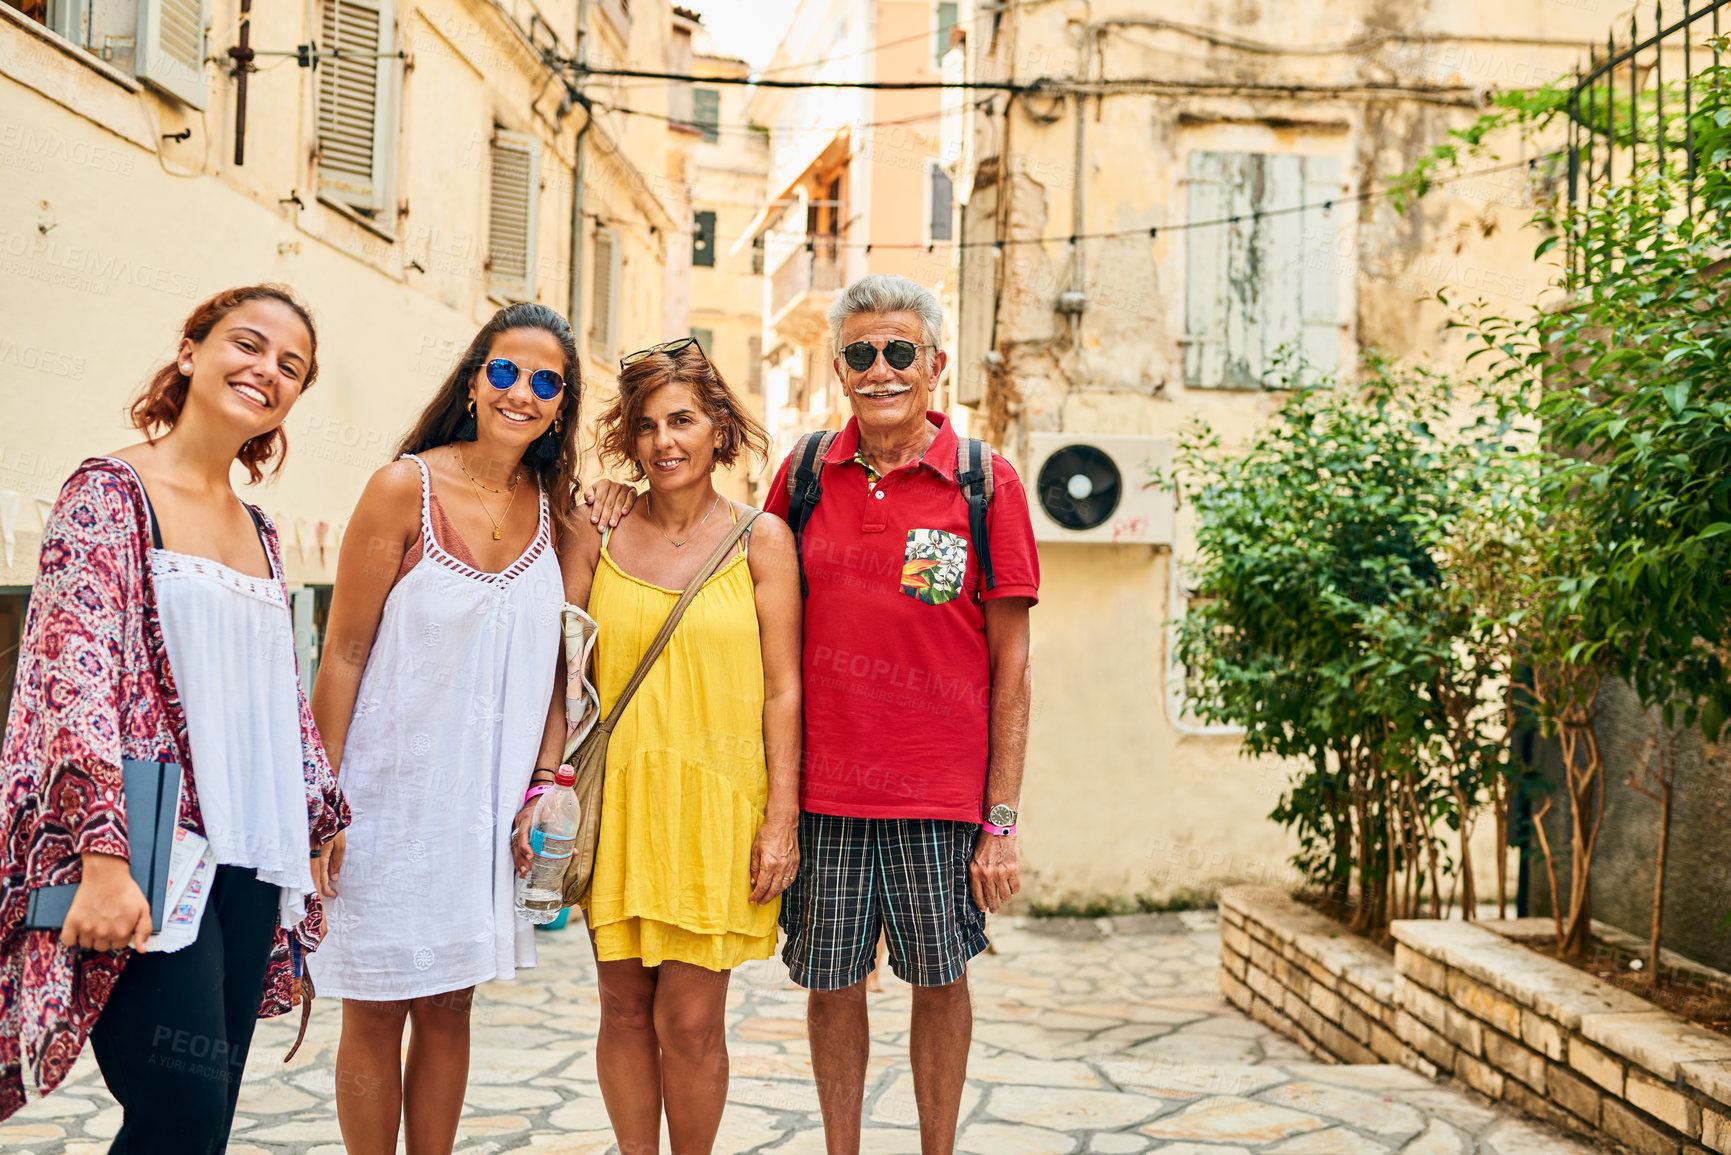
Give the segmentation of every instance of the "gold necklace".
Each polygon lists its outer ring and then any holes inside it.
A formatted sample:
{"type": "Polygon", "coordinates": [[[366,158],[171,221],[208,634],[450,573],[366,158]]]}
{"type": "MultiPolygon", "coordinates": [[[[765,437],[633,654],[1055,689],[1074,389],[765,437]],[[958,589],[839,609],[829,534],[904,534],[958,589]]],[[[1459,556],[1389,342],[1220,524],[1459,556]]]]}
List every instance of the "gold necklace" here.
{"type": "Polygon", "coordinates": [[[465,461],[460,451],[455,453],[458,458],[459,468],[470,481],[474,485],[496,494],[504,493],[508,490],[514,491],[520,479],[520,471],[514,469],[512,477],[506,488],[496,489],[482,485],[478,481],[467,469],[465,461]]]}
{"type": "MultiPolygon", "coordinates": [[[[485,489],[467,469],[459,452],[459,467],[476,491],[477,501],[493,525],[492,540],[502,540],[502,526],[513,505],[520,478],[515,472],[507,487],[510,494],[507,504],[500,517],[494,518],[481,493],[485,489]]],[[[493,490],[492,493],[505,492],[505,490],[493,490]]]]}
{"type": "Polygon", "coordinates": [[[721,496],[718,492],[715,500],[702,519],[691,530],[685,540],[677,541],[671,538],[653,517],[649,518],[664,538],[676,548],[682,547],[690,541],[706,522],[719,503],[721,496]]]}

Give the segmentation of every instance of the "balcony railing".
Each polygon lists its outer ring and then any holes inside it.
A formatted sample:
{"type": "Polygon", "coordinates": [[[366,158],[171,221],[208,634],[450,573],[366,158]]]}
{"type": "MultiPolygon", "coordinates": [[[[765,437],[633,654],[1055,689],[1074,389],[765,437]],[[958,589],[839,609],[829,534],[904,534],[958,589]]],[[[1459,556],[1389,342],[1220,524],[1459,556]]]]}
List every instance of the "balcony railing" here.
{"type": "Polygon", "coordinates": [[[771,315],[779,315],[802,295],[809,292],[829,292],[840,288],[842,275],[838,237],[831,235],[809,235],[804,246],[793,253],[775,271],[771,280],[771,315]]]}
{"type": "MultiPolygon", "coordinates": [[[[1648,174],[1681,178],[1683,213],[1698,212],[1704,180],[1724,180],[1723,157],[1702,156],[1697,134],[1705,118],[1725,116],[1727,80],[1723,67],[1724,36],[1731,31],[1731,0],[1684,0],[1653,5],[1650,25],[1641,19],[1641,7],[1630,15],[1626,26],[1612,30],[1602,51],[1594,51],[1585,70],[1578,75],[1567,102],[1570,136],[1567,196],[1572,210],[1591,212],[1597,199],[1648,174]]],[[[1572,265],[1587,282],[1610,276],[1621,253],[1616,243],[1583,244],[1580,236],[1568,236],[1572,265]]]]}

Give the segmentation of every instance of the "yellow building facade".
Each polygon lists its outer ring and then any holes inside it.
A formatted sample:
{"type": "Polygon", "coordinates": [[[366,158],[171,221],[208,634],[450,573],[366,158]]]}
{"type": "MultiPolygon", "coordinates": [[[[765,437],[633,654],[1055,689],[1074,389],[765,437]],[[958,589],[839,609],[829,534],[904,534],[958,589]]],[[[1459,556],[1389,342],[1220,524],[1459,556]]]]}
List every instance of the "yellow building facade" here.
{"type": "Polygon", "coordinates": [[[258,4],[244,17],[241,0],[149,0],[93,7],[74,0],[8,0],[0,5],[0,516],[0,652],[15,644],[44,517],[63,479],[81,459],[134,441],[123,411],[138,388],[172,354],[180,323],[199,301],[228,285],[284,281],[308,303],[319,326],[321,377],[288,418],[289,456],[279,477],[242,494],[271,513],[283,537],[303,643],[309,657],[348,514],[359,494],[484,320],[506,301],[537,300],[573,317],[582,353],[589,420],[609,392],[619,353],[668,336],[667,299],[679,293],[689,210],[666,173],[680,140],[666,116],[618,123],[589,113],[561,63],[582,56],[665,70],[677,46],[674,13],[664,1],[321,0],[319,4],[258,4]],[[242,102],[233,63],[243,36],[256,55],[242,102]]]}
{"type": "MultiPolygon", "coordinates": [[[[1033,616],[1035,706],[1023,799],[1026,896],[1037,905],[1082,907],[1165,899],[1232,880],[1288,882],[1291,843],[1267,816],[1287,782],[1282,765],[1240,757],[1238,735],[1188,716],[1168,627],[1194,594],[1184,579],[1190,536],[1185,510],[1137,483],[1142,461],[1164,462],[1181,427],[1199,417],[1236,444],[1275,410],[1278,398],[1260,390],[1281,344],[1351,381],[1364,350],[1458,366],[1465,351],[1432,295],[1443,287],[1511,309],[1529,308],[1549,278],[1521,229],[1546,170],[1535,152],[1503,156],[1516,167],[1447,185],[1402,216],[1382,193],[1387,179],[1478,116],[1486,89],[1532,87],[1570,72],[1605,26],[1601,12],[1539,0],[1435,5],[1367,3],[1243,7],[1100,0],[1090,5],[962,5],[957,20],[957,79],[1053,85],[1050,92],[969,92],[953,103],[945,138],[958,201],[959,252],[951,280],[955,398],[973,425],[1016,464],[1035,499],[1063,513],[1065,469],[1042,494],[1042,466],[1068,445],[1090,446],[1119,459],[1126,477],[1123,509],[1095,530],[1072,530],[1038,512],[1043,596],[1033,616]]],[[[1476,860],[1492,874],[1488,847],[1476,860]]]]}
{"type": "MultiPolygon", "coordinates": [[[[700,134],[691,159],[692,225],[689,326],[724,379],[760,419],[764,418],[762,310],[763,304],[763,250],[749,246],[736,249],[732,245],[764,206],[769,162],[768,133],[750,123],[746,109],[752,90],[734,82],[749,75],[746,62],[718,53],[700,31],[692,74],[711,82],[692,85],[693,123],[700,134]]],[[[728,474],[725,486],[730,496],[756,504],[774,464],[740,460],[728,474]]]]}
{"type": "MultiPolygon", "coordinates": [[[[939,163],[941,96],[937,90],[793,89],[759,88],[748,107],[748,117],[769,131],[768,199],[763,211],[731,245],[760,248],[764,270],[764,395],[769,427],[780,457],[805,430],[839,427],[847,412],[834,375],[826,312],[838,288],[868,273],[900,273],[940,292],[952,266],[950,174],[939,163]]],[[[761,76],[783,80],[854,81],[873,83],[938,82],[956,6],[919,0],[808,0],[797,7],[790,26],[761,76]]]]}

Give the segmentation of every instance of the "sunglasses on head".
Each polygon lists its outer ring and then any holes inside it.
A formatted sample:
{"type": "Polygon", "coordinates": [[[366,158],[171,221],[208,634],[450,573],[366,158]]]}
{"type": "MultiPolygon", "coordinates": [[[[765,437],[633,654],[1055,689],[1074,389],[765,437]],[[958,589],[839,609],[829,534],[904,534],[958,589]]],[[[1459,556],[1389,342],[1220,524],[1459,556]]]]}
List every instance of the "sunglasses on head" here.
{"type": "MultiPolygon", "coordinates": [[[[507,390],[515,385],[523,371],[517,364],[507,358],[495,358],[486,362],[484,367],[487,380],[496,389],[507,390]]],[[[550,369],[539,369],[530,374],[530,386],[536,397],[542,400],[550,400],[558,396],[566,387],[560,373],[550,369]]]]}
{"type": "Polygon", "coordinates": [[[627,367],[656,354],[675,354],[695,345],[700,355],[707,357],[697,339],[693,337],[687,336],[662,343],[628,354],[620,359],[621,368],[627,367]]]}
{"type": "MultiPolygon", "coordinates": [[[[907,369],[914,361],[920,349],[930,347],[905,340],[895,339],[886,342],[882,348],[883,357],[890,367],[897,370],[907,369]]],[[[855,371],[863,372],[870,369],[877,359],[879,350],[868,341],[858,341],[844,347],[841,352],[846,364],[855,371]]]]}

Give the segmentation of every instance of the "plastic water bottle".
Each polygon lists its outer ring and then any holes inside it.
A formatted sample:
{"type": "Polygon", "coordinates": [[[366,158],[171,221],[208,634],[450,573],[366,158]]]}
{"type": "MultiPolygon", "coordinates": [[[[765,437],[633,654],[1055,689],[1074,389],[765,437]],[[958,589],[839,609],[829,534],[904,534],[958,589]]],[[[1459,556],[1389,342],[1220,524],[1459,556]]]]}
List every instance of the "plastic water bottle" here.
{"type": "Polygon", "coordinates": [[[573,788],[576,773],[568,764],[558,767],[553,788],[538,797],[530,821],[530,845],[534,858],[528,874],[517,880],[515,908],[519,917],[535,924],[550,923],[558,917],[562,909],[562,882],[574,845],[579,816],[579,806],[573,788]]]}

